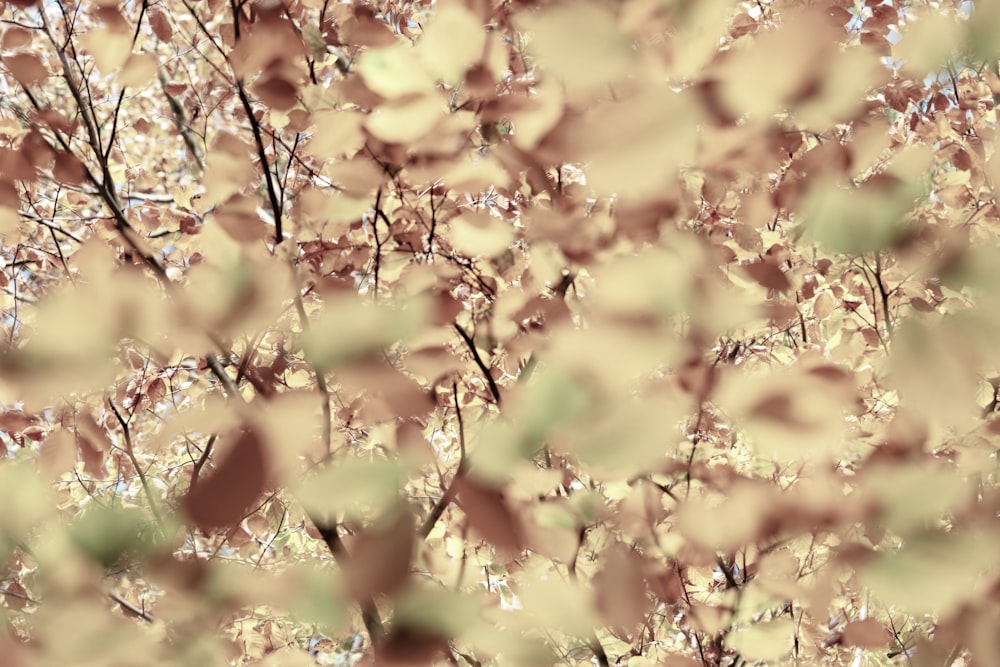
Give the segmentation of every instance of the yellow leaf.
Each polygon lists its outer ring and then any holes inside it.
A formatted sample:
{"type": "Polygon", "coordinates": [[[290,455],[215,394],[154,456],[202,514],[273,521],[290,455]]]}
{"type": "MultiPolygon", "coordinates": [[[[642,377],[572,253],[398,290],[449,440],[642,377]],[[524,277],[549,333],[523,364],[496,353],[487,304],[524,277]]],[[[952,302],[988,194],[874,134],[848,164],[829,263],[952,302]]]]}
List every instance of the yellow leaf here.
{"type": "Polygon", "coordinates": [[[239,192],[257,176],[257,171],[252,159],[249,147],[232,135],[220,132],[207,155],[204,182],[205,192],[200,203],[207,208],[223,202],[233,195],[239,192]]]}
{"type": "Polygon", "coordinates": [[[479,61],[483,55],[486,38],[483,22],[461,4],[447,4],[439,7],[437,14],[426,28],[416,48],[418,56],[435,76],[446,83],[453,83],[459,81],[467,69],[479,61]]]}
{"type": "Polygon", "coordinates": [[[738,652],[738,654],[750,661],[762,661],[777,660],[787,653],[792,649],[795,626],[790,619],[777,619],[756,624],[729,634],[726,639],[726,644],[738,652]]]}
{"type": "Polygon", "coordinates": [[[399,463],[387,460],[368,461],[360,459],[349,459],[328,466],[299,485],[295,496],[312,516],[335,516],[342,512],[348,512],[358,517],[370,512],[375,515],[380,514],[398,502],[399,487],[403,479],[405,471],[399,463]]]}
{"type": "Polygon", "coordinates": [[[460,192],[481,192],[487,190],[492,186],[497,187],[505,187],[509,182],[510,178],[509,173],[505,170],[491,157],[487,157],[468,162],[460,162],[456,164],[441,176],[443,182],[448,184],[453,189],[460,192]]]}
{"type": "Polygon", "coordinates": [[[125,64],[131,54],[132,40],[129,34],[106,28],[96,28],[80,35],[79,40],[87,52],[92,56],[97,67],[103,74],[110,74],[125,64]]]}
{"type": "Polygon", "coordinates": [[[570,635],[581,638],[587,637],[595,626],[594,612],[587,591],[576,585],[555,575],[547,577],[543,575],[532,581],[525,581],[519,594],[525,610],[536,618],[539,623],[543,623],[550,627],[554,626],[570,635]]]}
{"type": "Polygon", "coordinates": [[[158,61],[155,55],[151,53],[132,54],[118,75],[118,83],[124,87],[145,87],[155,80],[158,68],[158,61]]]}
{"type": "Polygon", "coordinates": [[[581,2],[553,6],[521,19],[520,27],[531,34],[530,51],[535,54],[540,65],[564,84],[570,94],[600,91],[626,74],[634,61],[634,53],[629,39],[619,30],[617,18],[606,6],[592,2],[581,2]]]}
{"type": "Polygon", "coordinates": [[[892,606],[901,612],[915,614],[937,614],[943,618],[954,613],[975,595],[981,575],[995,564],[994,555],[1000,547],[1000,542],[994,532],[966,530],[932,534],[908,541],[900,550],[894,553],[882,553],[860,568],[858,575],[862,585],[867,586],[884,603],[892,606]]]}
{"type": "Polygon", "coordinates": [[[430,92],[434,87],[434,80],[422,66],[416,57],[412,47],[402,43],[389,47],[369,50],[363,53],[357,62],[356,69],[360,74],[366,86],[378,94],[390,99],[398,98],[409,94],[430,92]]]}
{"type": "Polygon", "coordinates": [[[445,115],[445,106],[436,95],[426,95],[395,104],[386,104],[379,107],[368,117],[365,127],[375,138],[388,143],[408,143],[416,141],[428,133],[445,115]]]}
{"type": "Polygon", "coordinates": [[[464,254],[472,256],[483,256],[492,257],[498,255],[508,248],[515,238],[515,232],[511,224],[484,212],[469,212],[451,221],[451,230],[449,237],[455,249],[464,254]]]}
{"type": "Polygon", "coordinates": [[[426,304],[416,299],[409,300],[404,309],[366,303],[354,292],[327,299],[322,313],[313,323],[303,336],[302,344],[307,357],[320,368],[329,368],[335,364],[359,359],[369,354],[376,353],[418,329],[423,323],[426,316],[426,304]]]}
{"type": "Polygon", "coordinates": [[[914,9],[908,12],[902,38],[893,48],[893,55],[903,61],[903,69],[918,80],[929,72],[937,72],[942,68],[961,45],[962,35],[962,27],[954,16],[928,7],[914,9]]]}
{"type": "Polygon", "coordinates": [[[699,113],[694,100],[687,92],[678,93],[663,84],[652,82],[638,94],[615,101],[608,101],[595,107],[566,137],[570,148],[577,144],[581,160],[589,162],[585,169],[588,185],[605,194],[617,194],[623,198],[642,199],[658,196],[677,169],[694,159],[698,134],[699,113]]]}
{"type": "Polygon", "coordinates": [[[365,117],[358,113],[350,111],[332,110],[324,110],[313,114],[316,130],[306,148],[307,153],[317,158],[328,159],[355,154],[364,144],[365,139],[362,129],[365,117]]]}

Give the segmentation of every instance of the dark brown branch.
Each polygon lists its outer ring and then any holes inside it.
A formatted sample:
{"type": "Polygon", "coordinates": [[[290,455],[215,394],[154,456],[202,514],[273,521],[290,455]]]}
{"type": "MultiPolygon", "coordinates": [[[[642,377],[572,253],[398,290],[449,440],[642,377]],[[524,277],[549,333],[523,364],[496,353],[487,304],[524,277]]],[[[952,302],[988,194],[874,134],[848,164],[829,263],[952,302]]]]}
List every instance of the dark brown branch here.
{"type": "Polygon", "coordinates": [[[429,192],[431,215],[431,223],[428,237],[427,248],[427,256],[430,257],[433,255],[433,245],[437,222],[437,212],[434,200],[434,189],[432,186],[429,192]]]}
{"type": "Polygon", "coordinates": [[[726,582],[726,589],[734,589],[740,587],[734,576],[732,570],[732,566],[728,566],[721,556],[716,556],[716,563],[722,572],[726,582]]]}
{"type": "Polygon", "coordinates": [[[373,297],[377,299],[379,284],[379,278],[381,262],[382,248],[385,241],[380,238],[378,232],[378,221],[381,216],[387,227],[387,234],[391,232],[391,227],[389,219],[381,208],[382,187],[380,187],[377,192],[374,208],[375,214],[372,221],[372,230],[376,245],[373,269],[374,277],[374,282],[373,297]]]}
{"type": "MultiPolygon", "coordinates": [[[[157,258],[144,248],[139,235],[127,220],[117,198],[108,162],[105,158],[96,119],[93,113],[93,107],[86,104],[79,86],[72,73],[65,49],[60,48],[50,27],[44,11],[40,11],[45,33],[54,47],[63,69],[64,77],[82,118],[87,132],[88,142],[101,169],[102,177],[100,182],[89,168],[84,167],[86,179],[96,188],[99,195],[111,212],[116,229],[131,249],[138,254],[164,284],[170,283],[165,271],[157,258]]],[[[68,154],[73,152],[66,138],[57,132],[56,139],[68,154]]],[[[36,109],[41,110],[41,105],[25,87],[26,95],[36,109]]]]}
{"type": "MultiPolygon", "coordinates": [[[[337,523],[329,523],[315,516],[309,515],[310,519],[316,527],[335,560],[343,570],[346,566],[350,557],[339,535],[337,523]]],[[[384,627],[374,599],[370,596],[359,601],[362,617],[372,645],[377,645],[381,642],[385,635],[384,627]]],[[[206,360],[209,368],[222,384],[231,400],[244,401],[231,377],[225,371],[214,355],[210,355],[206,360]]]]}
{"type": "Polygon", "coordinates": [[[887,334],[890,339],[893,335],[893,325],[889,308],[889,293],[883,281],[883,270],[880,250],[875,252],[875,269],[873,273],[881,298],[881,303],[883,311],[883,317],[887,334]]]}
{"type": "MultiPolygon", "coordinates": [[[[260,128],[260,123],[254,115],[253,110],[242,81],[237,81],[237,92],[248,118],[254,138],[264,177],[270,204],[275,222],[275,246],[283,241],[282,222],[282,212],[268,162],[260,128]]],[[[238,17],[235,22],[238,26],[238,17]]]]}
{"type": "Polygon", "coordinates": [[[457,383],[453,383],[453,392],[459,429],[460,451],[460,461],[455,474],[442,496],[434,505],[419,530],[419,535],[425,539],[431,532],[445,510],[455,498],[457,492],[456,485],[458,481],[466,472],[468,467],[466,455],[464,424],[457,392],[457,383]]]}
{"type": "Polygon", "coordinates": [[[162,527],[163,520],[156,503],[147,479],[135,455],[129,425],[115,404],[110,395],[107,395],[107,402],[120,425],[122,429],[125,442],[125,451],[136,472],[157,524],[162,527]]]}
{"type": "MultiPolygon", "coordinates": [[[[596,657],[600,667],[610,667],[608,656],[599,639],[595,631],[591,628],[590,636],[587,640],[589,647],[596,657]]],[[[580,528],[577,548],[572,560],[568,566],[568,570],[570,578],[574,583],[578,582],[576,567],[580,548],[582,548],[586,535],[586,526],[580,528]]]]}
{"type": "MultiPolygon", "coordinates": [[[[324,449],[327,455],[332,454],[332,418],[330,404],[330,392],[323,371],[309,362],[316,377],[317,387],[323,399],[321,409],[323,421],[322,430],[324,449]]],[[[309,323],[302,299],[301,294],[296,293],[295,304],[303,333],[308,329],[309,323]]]]}
{"type": "Polygon", "coordinates": [[[148,623],[152,623],[156,620],[149,613],[133,605],[112,591],[108,593],[109,598],[115,602],[125,611],[127,615],[132,615],[139,618],[148,623]]]}
{"type": "Polygon", "coordinates": [[[69,238],[77,243],[81,244],[85,243],[83,239],[68,231],[60,226],[41,217],[41,216],[23,211],[18,211],[20,216],[31,221],[44,226],[55,232],[58,232],[69,238]]]}
{"type": "Polygon", "coordinates": [[[214,444],[217,439],[217,434],[212,434],[206,444],[206,445],[199,458],[194,465],[190,482],[190,488],[193,489],[196,485],[200,476],[201,471],[206,463],[211,453],[214,444]]]}
{"type": "MultiPolygon", "coordinates": [[[[334,558],[342,568],[349,562],[350,557],[340,537],[337,524],[328,524],[314,517],[310,517],[334,558]]],[[[368,633],[372,645],[377,646],[383,639],[385,635],[384,626],[373,597],[368,597],[360,602],[362,619],[368,633]]]]}
{"type": "Polygon", "coordinates": [[[458,323],[454,323],[454,327],[468,347],[477,365],[485,377],[492,395],[497,405],[501,405],[501,398],[499,390],[488,368],[481,357],[472,338],[458,323]]]}

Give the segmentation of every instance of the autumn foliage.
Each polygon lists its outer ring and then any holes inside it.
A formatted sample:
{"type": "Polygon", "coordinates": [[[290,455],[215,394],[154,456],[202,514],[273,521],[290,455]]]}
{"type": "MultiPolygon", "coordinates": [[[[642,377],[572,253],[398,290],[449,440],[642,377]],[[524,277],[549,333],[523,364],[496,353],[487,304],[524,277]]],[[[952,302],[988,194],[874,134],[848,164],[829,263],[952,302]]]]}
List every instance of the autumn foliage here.
{"type": "Polygon", "coordinates": [[[996,148],[1000,7],[998,0],[542,0],[129,0],[0,2],[0,557],[0,663],[16,665],[517,665],[741,666],[754,664],[992,666],[1000,659],[1000,489],[998,482],[1000,355],[1000,154],[996,148]]]}

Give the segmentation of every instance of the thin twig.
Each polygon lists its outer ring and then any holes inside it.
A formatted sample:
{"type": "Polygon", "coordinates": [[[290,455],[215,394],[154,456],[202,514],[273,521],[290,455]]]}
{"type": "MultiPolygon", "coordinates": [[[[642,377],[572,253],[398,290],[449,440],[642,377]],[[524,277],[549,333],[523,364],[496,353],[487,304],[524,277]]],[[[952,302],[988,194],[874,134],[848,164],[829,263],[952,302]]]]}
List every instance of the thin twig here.
{"type": "Polygon", "coordinates": [[[501,405],[501,398],[499,390],[488,368],[482,359],[471,336],[456,322],[454,327],[468,347],[477,365],[485,377],[492,395],[497,405],[501,405]]]}
{"type": "MultiPolygon", "coordinates": [[[[339,535],[337,522],[330,523],[323,520],[317,516],[309,515],[310,519],[316,527],[340,568],[345,569],[350,557],[339,535]]],[[[363,621],[373,646],[379,644],[385,636],[384,626],[373,597],[370,596],[359,601],[363,621]]],[[[206,361],[209,368],[219,380],[232,400],[244,401],[233,380],[225,371],[214,355],[209,355],[206,361]]]]}
{"type": "Polygon", "coordinates": [[[199,458],[195,463],[192,472],[189,488],[193,489],[197,484],[200,474],[210,455],[214,444],[217,439],[217,434],[212,434],[206,444],[206,445],[199,458]]]}
{"type": "MultiPolygon", "coordinates": [[[[330,394],[324,373],[320,368],[309,362],[316,377],[317,387],[322,397],[321,411],[323,420],[322,433],[324,448],[327,455],[332,454],[332,420],[330,404],[330,394]]],[[[309,322],[301,295],[296,293],[295,303],[303,333],[309,328],[309,322]]]]}
{"type": "Polygon", "coordinates": [[[468,466],[466,455],[466,448],[464,424],[457,391],[457,383],[453,383],[453,393],[459,429],[460,453],[459,465],[454,476],[442,496],[435,504],[428,514],[419,531],[420,537],[426,539],[445,510],[454,499],[457,492],[456,485],[459,479],[466,473],[468,466]]]}
{"type": "MultiPolygon", "coordinates": [[[[599,639],[595,631],[592,628],[588,640],[588,646],[596,657],[600,667],[610,667],[608,656],[599,639]]],[[[570,578],[574,583],[578,582],[576,567],[580,548],[582,548],[586,535],[586,526],[580,528],[577,548],[572,560],[567,566],[570,578]]]]}
{"type": "Polygon", "coordinates": [[[136,472],[158,527],[162,530],[163,519],[159,511],[150,487],[143,471],[135,455],[129,425],[108,393],[107,398],[107,402],[120,425],[122,429],[125,442],[125,451],[136,472]]]}
{"type": "Polygon", "coordinates": [[[133,605],[115,593],[110,591],[108,593],[109,598],[115,602],[125,611],[139,618],[148,623],[153,623],[156,619],[145,611],[133,605]]]}

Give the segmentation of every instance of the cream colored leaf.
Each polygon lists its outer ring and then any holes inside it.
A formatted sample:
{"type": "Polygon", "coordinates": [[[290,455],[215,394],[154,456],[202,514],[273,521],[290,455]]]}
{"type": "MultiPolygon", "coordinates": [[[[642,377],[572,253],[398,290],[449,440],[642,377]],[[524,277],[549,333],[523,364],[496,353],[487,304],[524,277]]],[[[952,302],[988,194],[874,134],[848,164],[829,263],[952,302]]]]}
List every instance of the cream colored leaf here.
{"type": "Polygon", "coordinates": [[[156,78],[159,65],[155,54],[143,53],[132,54],[118,75],[118,81],[121,86],[140,88],[151,84],[156,78]]]}
{"type": "Polygon", "coordinates": [[[617,16],[604,5],[588,1],[547,7],[534,14],[527,15],[519,22],[521,28],[531,34],[530,51],[535,54],[540,65],[564,84],[570,94],[583,93],[601,90],[627,73],[634,60],[634,53],[629,39],[619,30],[617,16]]]}
{"type": "Polygon", "coordinates": [[[445,115],[445,107],[441,99],[434,95],[427,95],[399,103],[382,105],[369,116],[365,124],[366,129],[376,138],[387,143],[407,143],[415,141],[427,134],[445,115]]]}
{"type": "Polygon", "coordinates": [[[307,153],[321,159],[328,159],[355,154],[364,144],[365,139],[362,129],[365,117],[358,113],[345,110],[325,110],[314,113],[313,118],[316,129],[306,148],[307,153]]]}
{"type": "Polygon", "coordinates": [[[449,236],[454,247],[464,254],[472,256],[483,256],[492,257],[498,255],[508,248],[515,238],[514,230],[511,224],[500,219],[483,212],[465,213],[450,223],[451,229],[449,236]]]}
{"type": "Polygon", "coordinates": [[[486,36],[483,22],[458,2],[439,6],[437,13],[426,28],[416,48],[418,56],[435,76],[446,83],[453,83],[459,81],[467,69],[479,61],[483,55],[486,36]]]}
{"type": "Polygon", "coordinates": [[[129,34],[106,28],[96,28],[80,35],[79,40],[87,52],[92,56],[97,67],[103,74],[110,74],[125,64],[131,54],[132,40],[129,34]]]}
{"type": "Polygon", "coordinates": [[[369,50],[363,53],[357,62],[356,69],[360,74],[366,86],[376,93],[386,98],[393,99],[410,94],[430,92],[434,87],[434,80],[417,58],[413,48],[403,43],[393,46],[369,50]]]}
{"type": "Polygon", "coordinates": [[[748,627],[729,634],[726,639],[726,644],[748,660],[755,661],[766,661],[779,659],[793,648],[793,636],[795,632],[795,625],[790,619],[775,619],[775,620],[754,624],[748,627]]]}

